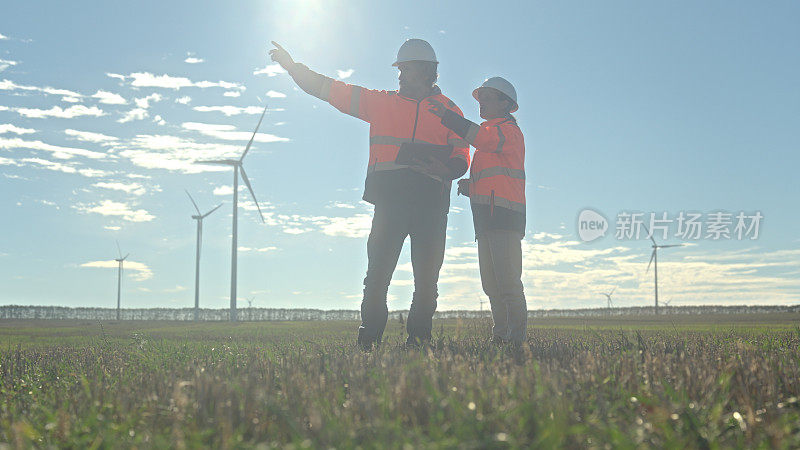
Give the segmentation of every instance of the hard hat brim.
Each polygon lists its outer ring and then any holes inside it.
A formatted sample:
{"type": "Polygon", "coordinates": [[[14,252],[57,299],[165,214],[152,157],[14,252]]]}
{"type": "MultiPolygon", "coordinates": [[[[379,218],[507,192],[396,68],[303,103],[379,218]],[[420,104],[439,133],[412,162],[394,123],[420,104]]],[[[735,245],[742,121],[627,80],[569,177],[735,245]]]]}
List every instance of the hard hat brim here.
{"type": "Polygon", "coordinates": [[[485,86],[481,86],[473,90],[472,96],[477,100],[479,100],[478,98],[478,94],[480,90],[485,89],[491,89],[499,93],[503,96],[513,104],[513,106],[510,112],[512,113],[517,111],[518,109],[518,104],[505,94],[498,90],[494,88],[485,86]]]}
{"type": "Polygon", "coordinates": [[[439,64],[439,62],[438,61],[418,60],[407,60],[399,61],[400,60],[396,61],[392,64],[392,67],[396,67],[399,66],[400,63],[408,62],[412,62],[416,61],[421,62],[426,62],[435,64],[439,64]]]}

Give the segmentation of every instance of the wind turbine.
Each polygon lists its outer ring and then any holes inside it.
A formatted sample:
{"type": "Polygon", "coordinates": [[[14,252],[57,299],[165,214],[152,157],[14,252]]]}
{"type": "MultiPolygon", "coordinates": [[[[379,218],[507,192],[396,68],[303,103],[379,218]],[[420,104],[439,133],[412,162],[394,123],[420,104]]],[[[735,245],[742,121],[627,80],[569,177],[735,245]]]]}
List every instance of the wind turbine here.
{"type": "Polygon", "coordinates": [[[651,256],[650,261],[647,268],[646,273],[649,272],[649,268],[652,263],[654,266],[654,272],[655,306],[655,314],[659,314],[658,291],[657,263],[657,253],[658,249],[663,248],[678,247],[683,246],[683,244],[663,245],[658,245],[649,231],[646,226],[642,225],[648,232],[649,237],[653,243],[652,247],[653,249],[651,256]]]}
{"type": "Polygon", "coordinates": [[[612,303],[611,296],[615,290],[617,288],[615,287],[608,293],[600,293],[603,295],[607,297],[607,306],[610,310],[612,307],[612,303]]]}
{"type": "Polygon", "coordinates": [[[115,259],[116,262],[118,262],[118,288],[117,299],[116,320],[119,321],[120,319],[121,295],[121,284],[123,269],[123,262],[129,255],[128,253],[123,257],[117,240],[117,243],[119,258],[115,259]]]}
{"type": "Polygon", "coordinates": [[[195,297],[194,318],[195,322],[199,320],[199,289],[200,267],[200,262],[202,238],[202,229],[203,219],[221,207],[222,203],[206,213],[202,214],[194,200],[187,190],[186,193],[197,211],[197,215],[192,215],[192,217],[197,223],[196,263],[195,290],[195,297]]]}
{"type": "Polygon", "coordinates": [[[243,166],[243,160],[249,151],[260,125],[267,110],[267,106],[265,106],[256,128],[247,145],[243,153],[239,159],[210,160],[206,161],[198,161],[198,163],[205,164],[231,166],[233,167],[233,205],[232,234],[232,252],[231,275],[230,312],[230,321],[237,321],[237,308],[236,304],[237,298],[237,268],[238,222],[238,182],[240,173],[243,180],[251,194],[255,203],[261,218],[262,222],[266,222],[243,166]]]}
{"type": "Polygon", "coordinates": [[[248,320],[252,321],[252,304],[255,298],[254,296],[247,300],[248,304],[248,320]]]}

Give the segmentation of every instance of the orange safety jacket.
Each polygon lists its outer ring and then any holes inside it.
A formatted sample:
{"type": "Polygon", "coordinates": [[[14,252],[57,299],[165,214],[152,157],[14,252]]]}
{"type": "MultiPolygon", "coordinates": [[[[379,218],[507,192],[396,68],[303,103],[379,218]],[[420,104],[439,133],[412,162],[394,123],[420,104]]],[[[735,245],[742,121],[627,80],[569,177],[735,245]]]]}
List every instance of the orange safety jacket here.
{"type": "Polygon", "coordinates": [[[523,135],[515,120],[509,116],[486,121],[479,125],[471,123],[466,132],[465,139],[476,148],[470,172],[470,199],[473,211],[473,218],[477,234],[486,229],[501,229],[521,232],[524,236],[526,207],[525,194],[525,151],[523,135]]]}
{"type": "MultiPolygon", "coordinates": [[[[435,100],[463,118],[461,110],[435,86],[433,95],[419,101],[401,95],[396,91],[384,91],[367,89],[356,85],[351,85],[325,77],[318,97],[328,102],[342,112],[370,123],[370,151],[364,200],[374,204],[378,194],[372,191],[384,175],[410,167],[395,163],[401,143],[422,143],[454,146],[450,157],[461,159],[469,166],[469,144],[455,133],[441,124],[440,118],[429,110],[435,100]]],[[[449,198],[451,180],[443,180],[437,177],[424,174],[442,184],[442,189],[449,198]]]]}

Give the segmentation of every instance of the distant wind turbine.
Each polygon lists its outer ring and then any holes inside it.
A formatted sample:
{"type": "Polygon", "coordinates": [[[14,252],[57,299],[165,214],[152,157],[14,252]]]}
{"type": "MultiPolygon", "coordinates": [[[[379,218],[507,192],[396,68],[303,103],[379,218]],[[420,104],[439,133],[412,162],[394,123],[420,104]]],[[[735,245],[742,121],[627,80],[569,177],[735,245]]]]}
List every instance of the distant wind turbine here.
{"type": "Polygon", "coordinates": [[[600,293],[603,295],[607,297],[607,306],[610,310],[612,307],[612,301],[611,296],[615,290],[617,288],[615,287],[608,293],[600,293]]]}
{"type": "Polygon", "coordinates": [[[202,239],[202,231],[203,219],[221,207],[222,203],[206,213],[202,214],[194,200],[187,190],[186,193],[197,211],[197,215],[192,215],[192,219],[196,220],[197,226],[196,260],[195,295],[194,320],[199,321],[199,290],[200,268],[200,262],[202,239]]]}
{"type": "MultiPolygon", "coordinates": [[[[650,238],[653,243],[652,247],[653,249],[651,256],[650,261],[647,268],[646,273],[649,272],[649,268],[652,263],[654,266],[654,272],[655,306],[655,314],[659,314],[658,291],[657,261],[657,253],[658,249],[663,248],[678,247],[683,246],[683,244],[663,245],[658,245],[648,230],[648,234],[650,238]]],[[[647,227],[643,225],[646,231],[647,227]]]]}
{"type": "Polygon", "coordinates": [[[116,320],[119,321],[120,319],[121,297],[121,283],[123,271],[123,262],[130,254],[126,254],[123,258],[121,251],[118,241],[117,243],[119,258],[115,259],[116,262],[118,262],[118,288],[117,299],[116,320]]]}
{"type": "Polygon", "coordinates": [[[233,166],[233,190],[232,249],[231,278],[230,309],[230,321],[237,321],[237,262],[238,228],[238,183],[240,171],[243,180],[251,194],[255,203],[261,218],[262,222],[265,222],[263,215],[249,180],[243,166],[243,160],[249,151],[255,137],[265,114],[267,110],[266,105],[256,128],[241,157],[237,159],[198,161],[198,163],[203,164],[233,166]]]}

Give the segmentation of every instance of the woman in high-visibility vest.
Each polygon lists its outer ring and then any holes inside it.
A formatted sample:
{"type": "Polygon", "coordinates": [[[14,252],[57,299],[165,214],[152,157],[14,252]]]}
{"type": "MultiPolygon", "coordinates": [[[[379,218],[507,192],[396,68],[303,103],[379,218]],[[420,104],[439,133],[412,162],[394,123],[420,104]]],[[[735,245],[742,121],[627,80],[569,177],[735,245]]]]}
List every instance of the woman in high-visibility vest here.
{"type": "Polygon", "coordinates": [[[527,309],[521,278],[522,270],[521,240],[524,236],[526,219],[524,158],[525,152],[523,134],[511,114],[518,109],[516,92],[512,84],[500,77],[491,77],[472,93],[480,105],[480,115],[485,121],[479,125],[451,112],[442,105],[432,106],[432,112],[441,117],[443,125],[453,131],[475,147],[469,179],[460,180],[458,192],[470,197],[479,255],[479,264],[483,289],[490,300],[494,325],[492,332],[494,342],[511,342],[519,346],[526,339],[527,309]]]}

